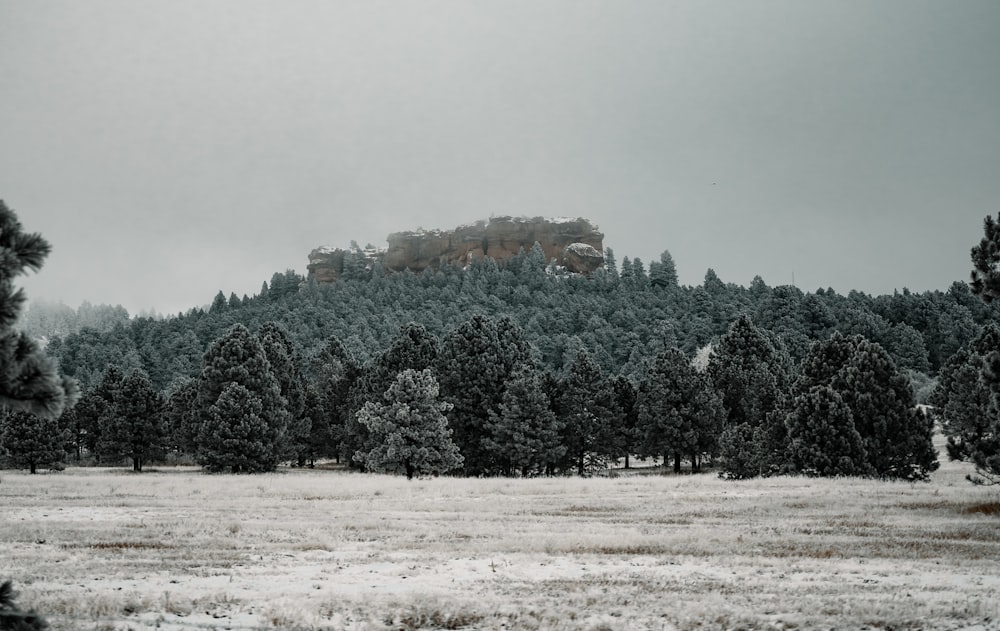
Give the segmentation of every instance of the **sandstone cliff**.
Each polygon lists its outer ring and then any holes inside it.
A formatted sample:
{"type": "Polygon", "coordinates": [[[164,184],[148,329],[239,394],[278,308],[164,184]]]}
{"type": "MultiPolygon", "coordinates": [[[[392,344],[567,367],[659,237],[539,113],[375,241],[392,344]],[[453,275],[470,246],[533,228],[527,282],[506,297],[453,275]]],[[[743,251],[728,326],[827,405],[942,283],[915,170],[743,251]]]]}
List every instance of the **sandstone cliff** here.
{"type": "Polygon", "coordinates": [[[319,248],[310,252],[308,270],[310,275],[320,283],[333,282],[356,266],[370,267],[378,261],[385,270],[420,272],[428,268],[435,270],[450,264],[466,265],[470,260],[489,256],[501,264],[518,254],[522,247],[527,253],[537,241],[541,246],[547,261],[553,260],[575,273],[590,273],[603,264],[603,235],[586,219],[569,219],[519,218],[506,216],[493,218],[447,231],[440,230],[400,232],[387,236],[388,247],[384,250],[351,250],[319,248]]]}

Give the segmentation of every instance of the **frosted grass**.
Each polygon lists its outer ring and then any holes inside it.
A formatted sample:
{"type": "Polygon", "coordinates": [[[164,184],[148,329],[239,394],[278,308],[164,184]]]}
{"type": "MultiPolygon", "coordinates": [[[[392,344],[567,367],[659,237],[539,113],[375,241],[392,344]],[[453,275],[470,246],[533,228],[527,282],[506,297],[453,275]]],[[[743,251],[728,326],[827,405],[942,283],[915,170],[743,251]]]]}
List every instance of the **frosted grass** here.
{"type": "Polygon", "coordinates": [[[1000,522],[998,493],[964,482],[964,465],[945,463],[928,484],[790,478],[729,482],[710,475],[535,479],[406,479],[332,471],[291,470],[256,476],[205,475],[194,469],[161,469],[140,474],[108,469],[76,469],[32,476],[18,472],[0,473],[0,556],[5,575],[15,580],[21,603],[45,613],[55,629],[235,629],[524,628],[528,629],[919,628],[996,628],[1000,615],[1000,522]]]}

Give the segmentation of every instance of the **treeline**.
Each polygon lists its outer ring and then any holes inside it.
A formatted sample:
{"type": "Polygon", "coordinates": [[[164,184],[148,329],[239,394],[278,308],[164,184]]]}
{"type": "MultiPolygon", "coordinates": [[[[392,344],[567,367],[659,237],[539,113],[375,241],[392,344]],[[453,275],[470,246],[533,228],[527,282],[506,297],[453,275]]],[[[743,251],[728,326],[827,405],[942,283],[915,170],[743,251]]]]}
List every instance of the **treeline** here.
{"type": "Polygon", "coordinates": [[[636,379],[663,349],[677,347],[690,357],[723,335],[740,314],[749,314],[757,325],[775,333],[796,363],[804,357],[810,343],[834,334],[861,335],[885,348],[901,370],[912,371],[919,389],[960,348],[970,343],[985,323],[996,320],[998,306],[983,303],[964,283],[956,282],[948,290],[917,294],[907,291],[875,297],[851,290],[846,296],[826,288],[807,293],[791,286],[770,287],[758,277],[747,288],[724,282],[709,269],[701,286],[679,286],[672,258],[666,253],[647,268],[642,261],[623,259],[619,268],[612,251],[607,251],[607,268],[589,277],[564,275],[546,265],[539,247],[501,267],[488,257],[464,269],[449,267],[438,272],[385,274],[378,270],[356,269],[335,284],[318,286],[291,271],[275,274],[255,297],[218,294],[210,307],[163,319],[136,318],[105,331],[89,328],[49,341],[48,352],[59,361],[61,369],[88,389],[98,382],[105,367],[114,363],[126,371],[141,367],[159,390],[170,390],[174,381],[196,376],[206,347],[237,322],[253,330],[270,321],[281,323],[305,358],[317,355],[330,337],[336,336],[356,360],[365,364],[390,344],[402,326],[415,321],[439,339],[473,315],[511,318],[534,348],[537,362],[548,371],[564,372],[580,350],[585,348],[604,373],[636,379]]]}
{"type": "Polygon", "coordinates": [[[262,471],[286,462],[304,466],[326,457],[369,469],[416,473],[458,471],[470,475],[582,474],[638,456],[697,469],[705,462],[718,462],[730,478],[791,472],[921,479],[936,467],[929,419],[915,409],[914,385],[923,399],[933,389],[935,373],[955,352],[971,343],[997,312],[957,282],[947,291],[872,297],[852,291],[846,297],[828,289],[806,294],[792,286],[769,287],[757,277],[748,289],[723,282],[709,269],[702,286],[680,287],[669,252],[646,268],[640,260],[623,259],[620,270],[609,250],[606,268],[588,277],[568,275],[546,263],[538,246],[501,266],[491,259],[436,272],[389,274],[357,267],[335,284],[319,286],[290,271],[276,275],[253,297],[218,294],[209,307],[168,318],[137,318],[102,331],[88,327],[47,344],[64,374],[78,379],[85,391],[80,403],[56,420],[7,417],[0,440],[13,459],[33,468],[63,451],[109,464],[129,462],[135,470],[162,458],[190,458],[211,470],[262,471]],[[30,445],[29,436],[52,436],[48,445],[30,445]]]}
{"type": "Polygon", "coordinates": [[[33,468],[62,450],[95,455],[104,465],[128,462],[139,472],[147,462],[186,455],[211,471],[252,472],[274,470],[282,461],[304,466],[323,458],[336,458],[357,467],[412,475],[456,471],[466,475],[520,475],[585,474],[634,457],[661,458],[678,472],[685,461],[695,471],[705,462],[719,460],[725,476],[740,478],[793,472],[811,475],[862,475],[911,480],[923,479],[938,466],[931,441],[932,421],[916,408],[909,382],[882,347],[862,337],[836,334],[811,346],[802,361],[796,364],[778,336],[756,326],[747,315],[739,317],[700,364],[674,346],[660,352],[636,380],[604,372],[586,349],[579,349],[564,371],[545,369],[521,328],[509,318],[475,315],[439,339],[418,323],[402,326],[388,348],[362,365],[334,335],[310,361],[303,358],[283,326],[269,321],[254,333],[238,323],[208,346],[198,375],[162,397],[141,367],[126,372],[114,365],[58,420],[30,422],[24,415],[7,415],[0,440],[14,459],[33,468]],[[47,435],[49,452],[32,450],[47,435]]]}

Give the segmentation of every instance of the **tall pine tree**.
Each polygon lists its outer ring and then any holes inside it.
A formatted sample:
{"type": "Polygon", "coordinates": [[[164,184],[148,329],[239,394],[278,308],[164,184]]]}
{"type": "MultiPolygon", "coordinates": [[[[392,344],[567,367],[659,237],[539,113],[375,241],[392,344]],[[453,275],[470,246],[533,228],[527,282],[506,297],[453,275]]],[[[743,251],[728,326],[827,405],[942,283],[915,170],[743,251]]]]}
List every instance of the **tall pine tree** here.
{"type": "Polygon", "coordinates": [[[24,232],[16,214],[0,199],[0,407],[57,419],[67,405],[72,405],[78,396],[76,383],[59,375],[54,364],[28,335],[13,329],[26,299],[23,289],[14,289],[14,279],[29,270],[37,271],[50,251],[50,245],[39,234],[24,232]]]}

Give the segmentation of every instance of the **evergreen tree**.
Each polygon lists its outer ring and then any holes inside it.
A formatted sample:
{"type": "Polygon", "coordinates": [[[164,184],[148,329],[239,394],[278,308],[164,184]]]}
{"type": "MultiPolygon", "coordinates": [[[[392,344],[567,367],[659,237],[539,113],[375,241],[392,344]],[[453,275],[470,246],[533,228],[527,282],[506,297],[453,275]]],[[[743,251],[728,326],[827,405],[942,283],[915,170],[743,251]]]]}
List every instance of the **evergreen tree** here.
{"type": "Polygon", "coordinates": [[[508,318],[494,320],[477,314],[462,324],[446,336],[442,343],[437,365],[442,398],[452,406],[448,414],[455,441],[462,453],[466,472],[475,475],[495,472],[498,467],[497,455],[486,447],[497,444],[497,440],[488,440],[491,415],[498,415],[508,382],[532,364],[531,350],[520,328],[508,318]]]}
{"type": "Polygon", "coordinates": [[[98,451],[104,461],[111,462],[125,458],[132,460],[133,471],[140,473],[145,462],[162,455],[163,437],[162,415],[164,404],[161,396],[154,388],[147,374],[140,370],[134,370],[124,377],[113,393],[111,404],[106,406],[99,418],[100,428],[100,438],[97,445],[98,451]]]}
{"type": "Polygon", "coordinates": [[[116,365],[110,365],[105,370],[97,384],[83,394],[75,408],[79,433],[83,444],[87,451],[96,455],[100,458],[99,447],[101,440],[102,418],[111,413],[111,409],[115,404],[117,393],[125,376],[121,369],[116,365]]]}
{"type": "Polygon", "coordinates": [[[39,415],[25,411],[0,411],[0,453],[5,453],[15,466],[28,468],[31,474],[35,474],[38,467],[56,468],[61,469],[66,456],[65,448],[66,438],[58,420],[48,415],[39,415]]]}
{"type": "Polygon", "coordinates": [[[1000,417],[991,363],[995,353],[1000,352],[1000,329],[991,324],[986,327],[968,348],[961,349],[948,360],[939,372],[937,385],[930,398],[948,441],[947,450],[950,459],[970,461],[977,465],[979,476],[969,478],[976,482],[1000,480],[1000,468],[991,468],[990,457],[1000,432],[1000,417]]]}
{"type": "Polygon", "coordinates": [[[351,413],[351,393],[360,376],[360,367],[337,336],[331,336],[313,362],[313,372],[314,376],[312,389],[315,399],[310,406],[312,423],[310,442],[315,453],[325,455],[334,455],[339,459],[343,452],[341,446],[351,413]]]}
{"type": "Polygon", "coordinates": [[[783,394],[788,389],[789,373],[788,357],[779,343],[756,326],[745,314],[732,324],[727,334],[722,336],[714,348],[708,364],[708,373],[715,388],[720,392],[726,412],[726,426],[732,426],[747,422],[753,428],[765,422],[767,415],[778,406],[783,394]]]}
{"type": "Polygon", "coordinates": [[[75,382],[59,376],[54,364],[28,335],[13,329],[26,299],[23,290],[14,288],[13,279],[29,270],[37,271],[50,251],[50,245],[37,233],[25,233],[15,213],[0,199],[0,408],[28,412],[57,419],[65,407],[74,403],[79,394],[75,382]]]}
{"type": "Polygon", "coordinates": [[[370,471],[396,473],[404,473],[410,480],[416,475],[444,473],[462,466],[462,456],[451,438],[452,433],[445,415],[451,405],[439,400],[438,384],[430,370],[417,371],[408,369],[398,374],[384,395],[385,403],[369,402],[359,411],[358,418],[370,431],[375,446],[367,452],[359,452],[354,456],[370,471]]]}
{"type": "Polygon", "coordinates": [[[650,283],[654,288],[661,289],[668,289],[678,287],[678,277],[675,263],[669,251],[665,250],[660,256],[659,262],[654,261],[650,264],[649,277],[650,283]]]}
{"type": "Polygon", "coordinates": [[[7,631],[45,631],[51,628],[45,618],[32,610],[24,611],[18,607],[14,601],[17,595],[13,589],[11,581],[7,580],[0,587],[0,630],[7,631]]]}
{"type": "Polygon", "coordinates": [[[369,432],[367,426],[359,421],[357,414],[367,402],[378,401],[400,372],[410,369],[419,371],[433,367],[438,354],[438,340],[422,325],[411,322],[402,327],[389,348],[374,361],[368,363],[361,372],[350,393],[350,412],[344,429],[342,441],[342,453],[354,462],[353,455],[359,451],[368,451],[375,446],[369,442],[369,432]]]}
{"type": "Polygon", "coordinates": [[[198,436],[202,419],[197,409],[199,384],[197,379],[185,378],[173,388],[167,399],[164,412],[164,428],[166,445],[171,449],[179,453],[194,455],[197,451],[198,436]]]}
{"type": "Polygon", "coordinates": [[[643,437],[640,453],[649,456],[663,455],[665,465],[673,455],[673,472],[680,472],[682,457],[690,458],[693,470],[697,470],[700,455],[714,452],[723,417],[721,398],[709,386],[705,378],[695,370],[684,354],[679,349],[673,348],[660,354],[640,387],[637,402],[639,426],[643,437]]]}
{"type": "Polygon", "coordinates": [[[748,316],[740,317],[714,347],[707,370],[711,382],[721,397],[726,416],[720,441],[720,454],[723,460],[724,476],[735,478],[743,478],[779,472],[784,462],[786,442],[784,418],[784,408],[789,388],[789,359],[779,341],[754,325],[748,316]]]}
{"type": "Polygon", "coordinates": [[[542,381],[535,370],[526,370],[511,381],[505,391],[498,411],[490,411],[488,431],[483,439],[485,449],[493,455],[503,475],[511,475],[517,472],[524,477],[536,473],[546,473],[564,457],[566,449],[561,443],[561,426],[552,410],[550,400],[543,387],[542,381]]]}
{"type": "Polygon", "coordinates": [[[288,423],[286,435],[289,452],[283,455],[295,461],[300,467],[305,464],[311,432],[311,420],[305,416],[306,402],[306,382],[300,368],[302,361],[283,326],[273,321],[268,321],[259,329],[257,336],[279,385],[281,395],[285,401],[288,414],[288,423]]]}
{"type": "Polygon", "coordinates": [[[794,400],[792,410],[787,419],[789,442],[789,457],[795,470],[809,475],[826,476],[856,475],[868,473],[867,456],[860,435],[855,427],[850,409],[835,390],[829,386],[819,385],[812,387],[794,400]]]}
{"type": "Polygon", "coordinates": [[[860,435],[867,458],[867,472],[879,477],[918,480],[926,479],[938,466],[933,440],[933,422],[917,408],[908,378],[897,370],[888,353],[879,345],[859,336],[845,337],[836,332],[828,341],[813,343],[802,365],[802,375],[796,390],[804,394],[813,386],[826,385],[836,391],[851,412],[855,427],[860,435]]]}
{"type": "Polygon", "coordinates": [[[971,253],[973,268],[971,276],[971,290],[987,302],[992,302],[995,298],[1000,297],[1000,213],[995,221],[990,215],[984,218],[984,236],[978,245],[972,248],[971,253]]]}
{"type": "Polygon", "coordinates": [[[641,432],[638,419],[639,409],[637,404],[638,392],[630,379],[620,374],[613,382],[613,389],[617,408],[622,412],[622,421],[619,427],[619,441],[624,459],[624,469],[630,469],[630,456],[637,452],[641,443],[641,432]]]}
{"type": "Polygon", "coordinates": [[[265,416],[265,407],[261,398],[240,383],[229,382],[215,401],[208,409],[199,432],[199,461],[208,471],[219,472],[229,469],[234,473],[252,473],[274,470],[280,455],[275,440],[275,429],[265,416]]]}
{"type": "Polygon", "coordinates": [[[581,349],[572,364],[557,403],[564,429],[564,445],[579,475],[584,475],[588,469],[604,465],[608,457],[616,457],[621,452],[618,428],[622,422],[623,415],[616,402],[613,385],[604,377],[600,368],[585,350],[581,349]]]}
{"type": "Polygon", "coordinates": [[[201,421],[199,461],[210,469],[216,470],[220,461],[234,461],[238,470],[258,471],[274,469],[283,455],[288,453],[287,431],[289,415],[287,405],[262,345],[241,323],[230,328],[228,332],[211,344],[205,354],[202,372],[198,382],[198,407],[202,414],[201,421]],[[216,453],[215,450],[245,443],[214,440],[213,436],[228,436],[224,430],[219,434],[218,423],[223,421],[251,426],[250,435],[258,436],[257,423],[266,424],[266,449],[256,447],[246,454],[216,453]],[[216,406],[225,390],[230,390],[230,395],[224,403],[216,406]],[[246,409],[247,418],[242,421],[236,416],[239,409],[246,409]],[[248,394],[231,388],[233,383],[243,386],[248,394]]]}

